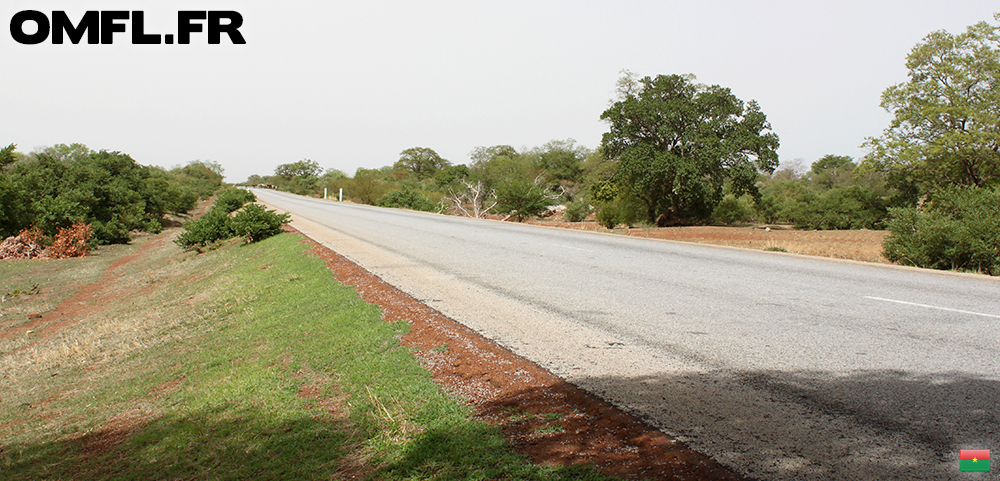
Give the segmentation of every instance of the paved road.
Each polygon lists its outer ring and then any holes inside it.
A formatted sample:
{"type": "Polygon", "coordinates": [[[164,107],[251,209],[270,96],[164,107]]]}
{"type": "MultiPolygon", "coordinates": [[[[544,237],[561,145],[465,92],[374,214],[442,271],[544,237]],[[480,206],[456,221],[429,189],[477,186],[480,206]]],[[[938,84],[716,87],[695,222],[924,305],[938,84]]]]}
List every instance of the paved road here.
{"type": "Polygon", "coordinates": [[[256,189],[259,199],[273,208],[292,213],[296,227],[423,301],[576,384],[615,403],[739,471],[759,479],[955,479],[967,474],[958,472],[959,448],[1000,448],[1000,280],[983,277],[528,226],[323,201],[256,189]]]}

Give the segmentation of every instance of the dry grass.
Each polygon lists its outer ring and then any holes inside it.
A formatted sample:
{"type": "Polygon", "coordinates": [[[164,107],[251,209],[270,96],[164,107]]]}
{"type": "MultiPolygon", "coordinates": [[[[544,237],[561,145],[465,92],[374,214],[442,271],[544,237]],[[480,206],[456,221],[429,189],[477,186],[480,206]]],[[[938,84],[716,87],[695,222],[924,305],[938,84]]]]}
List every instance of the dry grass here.
{"type": "Polygon", "coordinates": [[[179,291],[188,287],[179,277],[185,267],[179,262],[190,255],[173,249],[148,249],[149,243],[162,244],[171,241],[175,234],[167,234],[156,238],[145,237],[128,246],[115,246],[102,249],[102,253],[88,258],[53,261],[13,261],[40,264],[24,273],[23,264],[2,266],[13,274],[6,278],[5,285],[18,285],[36,282],[40,285],[41,294],[7,299],[0,325],[0,378],[6,386],[2,401],[16,403],[20,397],[35,397],[40,389],[63,389],[51,379],[57,370],[84,367],[108,366],[134,352],[181,337],[180,327],[199,316],[189,299],[178,296],[179,291]],[[144,254],[133,262],[116,268],[113,261],[135,254],[144,254]],[[46,317],[35,321],[28,330],[19,329],[29,322],[28,313],[47,313],[46,317]],[[155,285],[161,289],[147,289],[155,285]]]}
{"type": "Polygon", "coordinates": [[[0,335],[8,328],[26,322],[28,314],[49,311],[76,292],[82,286],[96,281],[107,266],[111,263],[114,253],[132,246],[114,246],[107,249],[110,254],[81,258],[58,260],[14,260],[0,261],[0,335]],[[39,293],[30,296],[22,295],[11,296],[12,292],[29,288],[35,284],[39,284],[39,293]]]}

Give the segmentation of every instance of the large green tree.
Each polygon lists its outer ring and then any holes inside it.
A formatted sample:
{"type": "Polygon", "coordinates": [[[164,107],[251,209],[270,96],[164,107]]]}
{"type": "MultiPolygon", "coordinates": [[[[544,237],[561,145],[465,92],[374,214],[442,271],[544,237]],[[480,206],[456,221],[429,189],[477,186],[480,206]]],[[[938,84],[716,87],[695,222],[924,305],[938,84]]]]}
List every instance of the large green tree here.
{"type": "Polygon", "coordinates": [[[282,190],[303,195],[313,195],[322,188],[319,185],[319,176],[323,173],[323,169],[318,162],[308,159],[303,159],[296,162],[278,165],[275,169],[275,175],[268,180],[268,183],[277,185],[282,190]]]}
{"type": "Polygon", "coordinates": [[[217,192],[222,187],[224,179],[224,169],[217,161],[205,160],[194,160],[181,167],[176,167],[170,170],[170,174],[174,176],[184,187],[190,189],[194,193],[196,198],[207,199],[217,192]]]}
{"type": "Polygon", "coordinates": [[[866,167],[887,172],[898,184],[913,182],[927,191],[942,185],[983,186],[1000,184],[1000,28],[985,21],[968,27],[966,32],[954,35],[945,31],[932,32],[908,54],[906,65],[909,70],[909,80],[888,88],[883,94],[881,106],[895,117],[881,137],[867,139],[865,144],[871,150],[864,160],[866,167]]]}
{"type": "Polygon", "coordinates": [[[478,177],[486,176],[489,165],[494,159],[502,158],[506,158],[510,159],[519,158],[520,154],[511,145],[497,145],[493,146],[477,146],[469,153],[470,161],[469,167],[471,173],[478,177]]]}
{"type": "Polygon", "coordinates": [[[610,131],[603,135],[603,153],[618,163],[613,180],[623,192],[630,192],[645,204],[649,222],[657,221],[659,217],[667,223],[692,222],[706,219],[722,197],[723,184],[730,182],[735,193],[755,193],[755,185],[759,171],[772,172],[778,164],[777,148],[780,142],[755,101],[745,103],[733,95],[728,88],[695,84],[693,76],[660,75],[655,78],[646,77],[633,83],[627,75],[619,85],[620,98],[600,116],[610,124],[610,131]]]}
{"type": "Polygon", "coordinates": [[[297,162],[279,165],[275,169],[275,175],[290,179],[298,177],[318,177],[323,171],[323,169],[317,162],[310,159],[304,159],[297,162]]]}
{"type": "Polygon", "coordinates": [[[537,157],[537,166],[545,170],[547,179],[551,182],[557,184],[561,181],[569,181],[575,183],[583,181],[583,162],[591,154],[590,150],[583,146],[577,145],[575,139],[553,140],[540,147],[531,150],[530,154],[537,157]]]}
{"type": "Polygon", "coordinates": [[[415,147],[404,150],[400,154],[400,159],[393,165],[394,169],[399,170],[408,171],[418,180],[424,180],[433,177],[438,170],[451,165],[449,161],[442,158],[432,149],[424,147],[415,147]]]}

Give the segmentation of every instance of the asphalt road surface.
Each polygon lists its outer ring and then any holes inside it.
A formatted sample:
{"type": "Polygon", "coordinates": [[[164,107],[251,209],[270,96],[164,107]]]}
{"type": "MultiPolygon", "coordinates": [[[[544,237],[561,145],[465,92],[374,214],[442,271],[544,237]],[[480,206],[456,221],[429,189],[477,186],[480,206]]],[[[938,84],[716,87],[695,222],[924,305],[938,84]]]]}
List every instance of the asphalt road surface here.
{"type": "Polygon", "coordinates": [[[292,213],[295,227],[433,307],[581,387],[608,400],[740,472],[759,479],[960,479],[977,474],[959,472],[959,448],[1000,449],[1000,279],[985,277],[531,226],[339,203],[256,189],[257,197],[272,208],[292,213]]]}

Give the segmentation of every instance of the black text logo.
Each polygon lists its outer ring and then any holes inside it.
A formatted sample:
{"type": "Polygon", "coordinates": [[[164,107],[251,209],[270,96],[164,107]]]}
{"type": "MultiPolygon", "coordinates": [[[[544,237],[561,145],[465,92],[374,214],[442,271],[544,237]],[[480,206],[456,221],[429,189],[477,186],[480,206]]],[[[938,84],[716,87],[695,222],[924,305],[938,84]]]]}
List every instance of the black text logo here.
{"type": "Polygon", "coordinates": [[[22,44],[32,45],[42,43],[51,38],[52,44],[63,44],[67,38],[73,44],[79,44],[85,36],[88,44],[112,44],[116,38],[114,34],[128,32],[131,25],[131,44],[175,44],[190,44],[193,33],[207,32],[207,44],[220,44],[224,33],[233,44],[246,44],[245,40],[239,30],[243,22],[242,15],[234,11],[177,11],[177,34],[170,33],[163,35],[145,32],[144,24],[145,16],[143,11],[87,11],[79,21],[74,23],[64,11],[53,11],[51,17],[40,11],[26,10],[15,14],[10,21],[10,32],[13,39],[22,44]],[[35,29],[25,26],[35,24],[35,29]]]}

